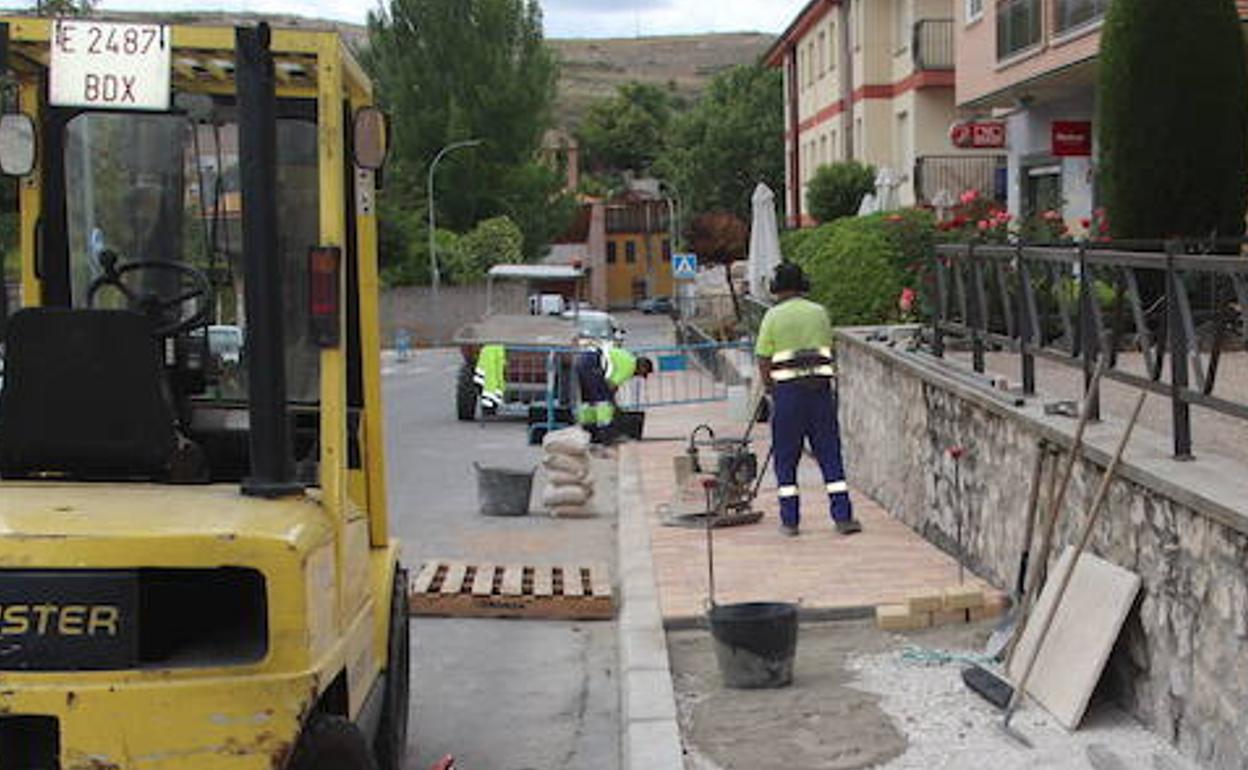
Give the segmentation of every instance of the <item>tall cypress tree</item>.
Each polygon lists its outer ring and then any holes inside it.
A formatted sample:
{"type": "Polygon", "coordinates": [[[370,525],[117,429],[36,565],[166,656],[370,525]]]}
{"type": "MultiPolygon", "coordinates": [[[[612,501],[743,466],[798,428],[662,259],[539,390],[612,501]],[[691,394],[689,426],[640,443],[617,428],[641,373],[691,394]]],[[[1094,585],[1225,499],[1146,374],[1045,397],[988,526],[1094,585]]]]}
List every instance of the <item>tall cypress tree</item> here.
{"type": "Polygon", "coordinates": [[[1243,233],[1245,208],[1248,203],[1248,74],[1243,33],[1233,0],[1113,0],[1103,27],[1099,68],[1098,113],[1102,196],[1114,237],[1151,239],[1178,236],[1236,236],[1243,233]]]}

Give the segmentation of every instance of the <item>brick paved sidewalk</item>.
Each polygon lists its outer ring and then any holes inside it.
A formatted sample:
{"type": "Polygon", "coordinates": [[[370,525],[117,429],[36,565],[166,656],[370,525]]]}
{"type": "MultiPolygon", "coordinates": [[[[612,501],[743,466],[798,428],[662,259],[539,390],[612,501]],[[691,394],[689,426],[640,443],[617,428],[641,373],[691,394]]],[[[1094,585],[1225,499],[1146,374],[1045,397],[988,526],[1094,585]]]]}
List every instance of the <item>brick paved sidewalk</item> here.
{"type": "MultiPolygon", "coordinates": [[[[863,522],[864,533],[850,537],[837,536],[829,518],[822,480],[813,459],[806,457],[799,474],[803,503],[802,536],[788,539],[777,531],[779,519],[775,480],[769,469],[756,505],[766,515],[758,524],[715,530],[716,600],[720,603],[758,600],[796,602],[805,610],[854,609],[901,601],[913,591],[957,585],[957,562],[933,546],[863,494],[852,490],[855,514],[863,522]]],[[[676,441],[647,441],[625,445],[621,473],[638,473],[650,520],[655,577],[665,621],[702,616],[708,596],[704,530],[664,526],[657,508],[676,499],[673,457],[683,452],[686,444],[676,441]]],[[[720,436],[742,435],[744,424],[732,422],[727,403],[655,409],[647,414],[646,436],[685,437],[698,423],[709,423],[720,436]]],[[[766,424],[755,427],[755,451],[765,456],[769,438],[766,424]]],[[[1001,594],[968,572],[966,584],[987,589],[998,601],[1001,594]]],[[[898,479],[897,484],[917,481],[898,479]]]]}

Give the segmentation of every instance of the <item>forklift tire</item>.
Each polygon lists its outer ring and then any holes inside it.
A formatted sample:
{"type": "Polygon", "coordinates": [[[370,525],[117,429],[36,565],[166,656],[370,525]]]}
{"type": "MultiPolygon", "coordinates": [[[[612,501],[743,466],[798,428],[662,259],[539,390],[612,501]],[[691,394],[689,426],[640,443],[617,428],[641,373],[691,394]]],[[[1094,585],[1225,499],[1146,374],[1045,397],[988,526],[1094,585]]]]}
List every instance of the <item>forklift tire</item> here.
{"type": "Polygon", "coordinates": [[[466,362],[461,367],[457,376],[456,391],[456,416],[459,421],[474,421],[476,417],[476,409],[479,396],[478,388],[474,380],[475,368],[473,364],[466,362]]]}
{"type": "Polygon", "coordinates": [[[300,737],[288,770],[377,770],[376,761],[365,737],[356,724],[343,717],[316,712],[309,720],[300,737]]]}
{"type": "Polygon", "coordinates": [[[408,572],[400,567],[395,574],[389,622],[388,643],[388,664],[384,688],[382,713],[374,745],[379,770],[402,770],[407,749],[410,679],[410,636],[407,600],[408,572]]]}

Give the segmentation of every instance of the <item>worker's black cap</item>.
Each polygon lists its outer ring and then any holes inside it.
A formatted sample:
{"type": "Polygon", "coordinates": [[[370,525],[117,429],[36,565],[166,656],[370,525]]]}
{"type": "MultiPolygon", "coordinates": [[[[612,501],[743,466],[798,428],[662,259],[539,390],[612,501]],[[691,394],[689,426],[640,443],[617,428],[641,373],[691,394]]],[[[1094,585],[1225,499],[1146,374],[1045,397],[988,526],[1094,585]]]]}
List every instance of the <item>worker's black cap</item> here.
{"type": "Polygon", "coordinates": [[[784,292],[807,292],[810,287],[809,280],[800,266],[791,262],[784,262],[777,266],[770,288],[773,294],[784,292]]]}

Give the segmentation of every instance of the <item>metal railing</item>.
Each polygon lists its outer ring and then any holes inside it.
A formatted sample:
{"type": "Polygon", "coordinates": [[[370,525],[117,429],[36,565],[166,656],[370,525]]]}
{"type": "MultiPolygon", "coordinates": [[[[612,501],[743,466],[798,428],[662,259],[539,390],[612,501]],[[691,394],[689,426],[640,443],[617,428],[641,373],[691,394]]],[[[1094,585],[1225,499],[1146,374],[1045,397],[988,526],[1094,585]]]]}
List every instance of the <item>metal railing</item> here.
{"type": "Polygon", "coordinates": [[[954,19],[924,19],[915,23],[913,29],[913,43],[912,47],[914,67],[918,70],[953,70],[955,65],[954,58],[954,19]]]}
{"type": "Polygon", "coordinates": [[[978,155],[934,155],[922,156],[916,159],[914,175],[916,195],[920,203],[930,205],[941,191],[947,192],[954,198],[968,190],[976,190],[988,197],[1002,199],[1005,193],[1005,180],[1002,175],[1007,163],[1007,156],[1000,154],[978,155]]]}
{"type": "MultiPolygon", "coordinates": [[[[632,378],[622,386],[617,394],[617,405],[625,409],[648,409],[728,400],[730,386],[744,384],[753,368],[752,345],[744,342],[702,342],[674,345],[630,347],[631,353],[649,358],[655,368],[647,378],[632,378]]],[[[575,360],[588,348],[571,346],[507,345],[504,404],[496,412],[504,417],[527,416],[531,431],[549,432],[576,421],[576,411],[581,403],[575,360]]]]}
{"type": "Polygon", "coordinates": [[[654,365],[654,372],[645,379],[635,378],[624,385],[618,395],[619,405],[624,408],[639,409],[722,401],[728,399],[728,387],[743,383],[753,365],[752,346],[747,343],[707,343],[666,346],[655,346],[632,349],[635,354],[648,357],[654,365]]]}
{"type": "MultiPolygon", "coordinates": [[[[1122,242],[1057,246],[967,244],[939,246],[928,285],[931,308],[930,342],[933,354],[943,356],[952,337],[969,343],[974,370],[983,374],[988,347],[1002,347],[1018,354],[1024,395],[1035,395],[1037,357],[1083,369],[1085,395],[1099,360],[1105,358],[1105,379],[1166,396],[1171,401],[1174,456],[1183,460],[1192,457],[1191,407],[1195,405],[1248,421],[1248,405],[1215,394],[1219,365],[1225,354],[1248,350],[1248,260],[1241,253],[1248,241],[1173,241],[1162,243],[1122,242]],[[1120,367],[1123,352],[1139,351],[1143,372],[1120,367]]],[[[1099,393],[1093,393],[1093,417],[1099,417],[1099,393]]]]}

